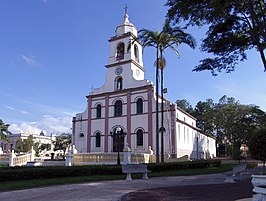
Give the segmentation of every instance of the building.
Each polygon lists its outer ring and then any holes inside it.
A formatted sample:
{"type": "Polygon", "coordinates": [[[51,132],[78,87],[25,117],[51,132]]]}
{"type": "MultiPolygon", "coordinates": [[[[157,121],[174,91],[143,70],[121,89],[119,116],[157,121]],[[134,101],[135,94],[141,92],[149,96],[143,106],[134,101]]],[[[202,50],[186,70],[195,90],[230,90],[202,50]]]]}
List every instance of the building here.
{"type": "MultiPolygon", "coordinates": [[[[76,147],[79,153],[106,153],[122,151],[126,145],[131,148],[133,153],[146,153],[151,147],[154,152],[156,149],[156,122],[155,118],[156,104],[154,84],[150,81],[145,79],[145,70],[142,59],[142,44],[137,40],[137,29],[129,20],[128,14],[126,12],[122,23],[116,27],[115,35],[109,39],[110,49],[108,64],[105,66],[107,71],[106,79],[104,85],[99,88],[93,89],[87,97],[87,107],[85,111],[77,114],[73,117],[72,128],[73,135],[72,142],[76,147]],[[133,46],[128,47],[132,40],[136,40],[133,46]],[[118,132],[121,135],[113,135],[118,132]]],[[[176,158],[186,155],[191,159],[207,158],[216,156],[216,145],[215,138],[210,135],[204,133],[196,127],[196,119],[169,101],[164,98],[164,124],[162,128],[164,133],[164,151],[165,155],[176,158]]],[[[163,100],[159,98],[159,103],[163,100]]]]}
{"type": "Polygon", "coordinates": [[[32,137],[34,142],[39,144],[39,146],[43,144],[50,144],[51,146],[51,150],[49,150],[45,151],[44,155],[46,154],[50,154],[50,153],[53,149],[54,146],[52,142],[56,140],[56,136],[53,135],[49,136],[45,136],[43,132],[39,133],[41,134],[31,134],[25,133],[11,134],[7,136],[8,141],[1,140],[1,147],[4,152],[7,153],[16,148],[17,140],[20,139],[24,140],[31,136],[32,137]]]}

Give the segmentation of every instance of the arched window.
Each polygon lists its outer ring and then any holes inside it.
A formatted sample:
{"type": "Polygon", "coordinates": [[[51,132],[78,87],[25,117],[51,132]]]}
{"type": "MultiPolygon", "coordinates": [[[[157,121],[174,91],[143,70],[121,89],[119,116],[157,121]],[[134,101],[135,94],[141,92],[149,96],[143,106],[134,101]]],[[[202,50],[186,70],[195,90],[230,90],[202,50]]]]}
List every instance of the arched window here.
{"type": "Polygon", "coordinates": [[[79,135],[79,138],[84,138],[84,133],[81,132],[79,135]]]}
{"type": "Polygon", "coordinates": [[[142,98],[138,98],[136,104],[137,114],[142,114],[143,112],[143,99],[142,98]]]}
{"type": "Polygon", "coordinates": [[[101,147],[101,135],[98,131],[95,136],[96,140],[95,141],[96,145],[95,143],[96,147],[101,147]]]}
{"type": "Polygon", "coordinates": [[[138,62],[139,60],[139,51],[137,46],[135,43],[134,48],[134,52],[135,58],[138,62]]]}
{"type": "Polygon", "coordinates": [[[116,90],[122,90],[123,81],[122,77],[118,77],[116,80],[116,90]]]}
{"type": "Polygon", "coordinates": [[[160,127],[159,130],[159,132],[163,132],[161,131],[165,132],[167,130],[163,127],[160,127]]]}
{"type": "Polygon", "coordinates": [[[117,100],[115,103],[114,108],[114,115],[115,117],[122,116],[122,101],[121,100],[117,100]]]}
{"type": "Polygon", "coordinates": [[[116,54],[116,59],[119,60],[124,59],[125,46],[124,43],[119,43],[117,47],[116,54]]]}
{"type": "Polygon", "coordinates": [[[99,103],[96,107],[96,118],[101,118],[101,106],[99,103]]]}
{"type": "Polygon", "coordinates": [[[137,146],[143,146],[143,130],[139,129],[139,131],[138,129],[136,135],[137,137],[137,146]]]}

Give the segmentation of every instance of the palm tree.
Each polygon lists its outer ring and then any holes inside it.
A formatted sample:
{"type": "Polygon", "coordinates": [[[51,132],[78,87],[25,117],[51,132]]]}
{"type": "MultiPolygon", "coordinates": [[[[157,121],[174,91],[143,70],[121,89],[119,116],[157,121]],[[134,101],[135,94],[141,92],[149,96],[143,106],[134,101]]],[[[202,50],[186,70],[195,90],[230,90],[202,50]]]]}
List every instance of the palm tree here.
{"type": "Polygon", "coordinates": [[[7,124],[3,124],[5,123],[0,119],[0,139],[3,139],[1,140],[7,141],[7,135],[8,135],[11,133],[8,131],[8,127],[11,125],[7,124]]]}
{"type": "Polygon", "coordinates": [[[167,20],[161,32],[148,30],[149,29],[143,29],[139,31],[139,35],[137,39],[141,41],[144,48],[147,47],[152,47],[156,48],[156,163],[159,163],[159,111],[158,113],[159,104],[158,99],[159,101],[159,69],[161,69],[161,95],[162,101],[161,105],[162,109],[162,115],[161,144],[161,162],[164,162],[164,154],[163,131],[163,71],[166,64],[164,57],[163,59],[163,54],[166,49],[169,48],[175,51],[179,55],[177,50],[177,46],[182,43],[188,44],[190,47],[195,48],[195,40],[191,35],[184,32],[178,27],[171,27],[167,20]]]}

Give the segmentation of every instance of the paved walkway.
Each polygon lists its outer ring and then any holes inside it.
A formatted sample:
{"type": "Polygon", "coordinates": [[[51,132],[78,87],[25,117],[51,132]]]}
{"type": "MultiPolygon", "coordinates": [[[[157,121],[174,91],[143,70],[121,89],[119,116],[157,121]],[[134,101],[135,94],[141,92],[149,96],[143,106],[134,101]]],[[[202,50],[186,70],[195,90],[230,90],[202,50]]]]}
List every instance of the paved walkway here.
{"type": "MultiPolygon", "coordinates": [[[[224,184],[224,180],[225,178],[224,174],[212,174],[210,175],[182,176],[174,177],[162,177],[152,178],[148,180],[136,180],[128,181],[124,180],[112,181],[78,184],[39,188],[30,189],[6,192],[0,193],[0,200],[17,201],[32,201],[36,200],[41,201],[116,201],[121,200],[123,195],[139,190],[156,188],[159,189],[167,187],[163,189],[168,189],[173,187],[177,188],[178,186],[184,189],[188,189],[193,187],[194,191],[202,192],[202,189],[197,190],[197,186],[201,188],[205,187],[206,188],[220,184],[227,185],[235,185],[233,184],[224,184]]],[[[251,172],[246,172],[245,177],[250,179],[251,172]]],[[[227,191],[230,195],[230,187],[226,186],[227,191]]],[[[167,201],[170,199],[158,199],[167,201]]],[[[219,191],[219,188],[213,188],[218,191],[219,191]]],[[[139,200],[134,198],[130,200],[139,200]]],[[[144,193],[142,192],[138,192],[137,194],[144,193]]],[[[126,200],[125,197],[122,200],[126,200]]]]}

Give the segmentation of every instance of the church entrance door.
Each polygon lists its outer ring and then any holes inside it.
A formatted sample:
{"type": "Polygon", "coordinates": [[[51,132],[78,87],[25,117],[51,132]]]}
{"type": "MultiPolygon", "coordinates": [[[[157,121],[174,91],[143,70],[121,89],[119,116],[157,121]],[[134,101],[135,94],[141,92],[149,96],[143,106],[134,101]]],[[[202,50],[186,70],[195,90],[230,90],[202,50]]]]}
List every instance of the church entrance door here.
{"type": "Polygon", "coordinates": [[[113,152],[122,152],[124,148],[124,137],[125,137],[123,129],[121,129],[121,130],[118,134],[116,131],[116,127],[113,132],[114,133],[113,138],[113,152]]]}

